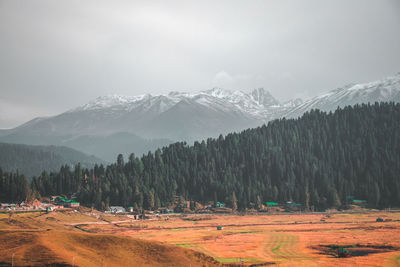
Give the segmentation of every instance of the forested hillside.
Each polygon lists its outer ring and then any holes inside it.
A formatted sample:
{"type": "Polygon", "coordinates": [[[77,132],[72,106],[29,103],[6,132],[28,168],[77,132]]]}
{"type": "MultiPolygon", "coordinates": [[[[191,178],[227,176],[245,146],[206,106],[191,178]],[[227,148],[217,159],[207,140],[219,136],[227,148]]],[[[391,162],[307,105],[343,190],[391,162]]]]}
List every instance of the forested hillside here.
{"type": "Polygon", "coordinates": [[[0,167],[0,202],[8,202],[13,203],[16,201],[22,201],[27,199],[32,196],[30,188],[29,183],[25,177],[26,176],[16,173],[11,173],[3,172],[0,167]]]}
{"type": "Polygon", "coordinates": [[[105,162],[93,156],[89,156],[83,153],[67,147],[51,146],[37,146],[17,144],[0,143],[0,167],[3,171],[14,172],[18,172],[25,175],[28,178],[40,175],[43,170],[50,171],[58,171],[60,167],[66,164],[73,166],[78,163],[79,163],[88,168],[93,168],[97,162],[98,165],[105,162]]]}
{"type": "Polygon", "coordinates": [[[400,104],[388,103],[377,103],[373,105],[358,105],[337,110],[333,113],[325,113],[315,110],[307,113],[298,119],[284,119],[272,121],[266,126],[222,136],[189,146],[185,143],[177,143],[138,158],[132,154],[126,162],[120,155],[117,162],[106,167],[98,166],[89,170],[78,167],[73,171],[68,167],[63,167],[58,173],[44,174],[32,181],[32,187],[43,195],[79,192],[80,201],[85,204],[92,204],[103,209],[110,205],[130,205],[147,208],[169,205],[176,195],[201,202],[217,200],[230,203],[235,195],[239,209],[247,208],[251,202],[258,203],[265,201],[283,202],[291,200],[303,204],[305,208],[313,206],[319,209],[342,206],[349,195],[368,200],[371,206],[383,207],[400,205],[400,113],[400,104]]]}

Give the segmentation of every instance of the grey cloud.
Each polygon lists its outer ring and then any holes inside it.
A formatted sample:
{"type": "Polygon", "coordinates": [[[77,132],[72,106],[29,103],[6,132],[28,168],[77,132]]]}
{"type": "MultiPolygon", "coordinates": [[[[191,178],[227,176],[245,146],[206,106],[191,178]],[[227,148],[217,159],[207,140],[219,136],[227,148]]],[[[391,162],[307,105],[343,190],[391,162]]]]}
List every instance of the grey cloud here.
{"type": "Polygon", "coordinates": [[[400,5],[398,1],[351,0],[315,1],[107,1],[29,1],[0,0],[0,98],[3,112],[0,119],[0,128],[13,127],[35,116],[54,114],[82,104],[100,95],[111,94],[132,95],[146,93],[165,93],[169,91],[196,91],[218,86],[230,89],[248,89],[256,87],[264,87],[280,100],[286,100],[295,96],[307,97],[352,82],[363,82],[378,79],[400,71],[400,5]],[[23,115],[18,115],[17,110],[24,110],[23,115]]]}

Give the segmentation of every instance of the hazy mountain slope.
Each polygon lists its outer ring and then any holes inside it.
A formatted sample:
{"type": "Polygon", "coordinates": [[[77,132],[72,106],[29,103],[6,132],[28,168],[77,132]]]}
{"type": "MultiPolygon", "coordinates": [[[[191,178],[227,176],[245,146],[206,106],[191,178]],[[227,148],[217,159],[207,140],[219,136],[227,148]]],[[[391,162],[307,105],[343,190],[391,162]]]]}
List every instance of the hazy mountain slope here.
{"type": "Polygon", "coordinates": [[[30,145],[40,145],[44,146],[55,145],[68,147],[90,155],[94,155],[99,158],[106,161],[114,161],[119,153],[123,154],[126,158],[129,154],[133,153],[140,155],[172,143],[173,141],[166,139],[144,139],[134,134],[123,132],[107,135],[86,135],[76,136],[72,135],[60,136],[43,135],[37,134],[32,135],[28,132],[25,134],[17,132],[6,136],[0,137],[0,142],[11,143],[16,143],[30,145]]]}
{"type": "Polygon", "coordinates": [[[173,141],[166,139],[144,139],[130,133],[122,132],[106,136],[81,136],[68,140],[63,141],[61,145],[67,146],[86,153],[95,155],[107,161],[112,162],[116,160],[118,154],[123,154],[127,158],[132,153],[139,155],[145,154],[167,145],[173,142],[173,141]]]}
{"type": "Polygon", "coordinates": [[[93,156],[89,156],[83,153],[67,147],[47,146],[35,146],[16,144],[12,144],[0,143],[0,168],[4,171],[17,171],[29,177],[40,174],[43,170],[50,171],[58,171],[61,166],[66,164],[73,165],[80,163],[82,167],[92,168],[96,163],[100,164],[104,164],[105,162],[93,156]]]}
{"type": "Polygon", "coordinates": [[[213,105],[208,105],[200,104],[198,100],[184,99],[170,109],[144,124],[143,130],[139,130],[139,134],[156,137],[161,134],[168,138],[178,140],[188,140],[192,141],[201,139],[212,136],[217,136],[228,131],[234,131],[256,126],[260,124],[259,120],[249,117],[232,107],[228,112],[224,110],[224,106],[218,105],[218,102],[213,105]]]}
{"type": "Polygon", "coordinates": [[[160,95],[156,96],[146,95],[133,97],[111,96],[100,97],[82,106],[53,117],[32,120],[10,131],[9,134],[25,133],[23,135],[57,136],[106,135],[122,132],[135,133],[143,137],[160,138],[167,138],[175,140],[185,139],[206,138],[217,134],[226,133],[239,129],[260,125],[273,117],[271,112],[280,107],[279,102],[263,89],[257,89],[250,93],[244,93],[240,91],[232,91],[215,88],[214,89],[193,94],[173,92],[167,95],[160,95]],[[190,116],[170,116],[178,110],[182,113],[193,114],[190,116]],[[192,121],[208,127],[202,128],[201,135],[197,126],[192,121]],[[171,127],[177,122],[181,127],[177,128],[171,127]],[[213,127],[216,120],[219,128],[213,127]],[[170,133],[165,135],[163,129],[170,133]]]}

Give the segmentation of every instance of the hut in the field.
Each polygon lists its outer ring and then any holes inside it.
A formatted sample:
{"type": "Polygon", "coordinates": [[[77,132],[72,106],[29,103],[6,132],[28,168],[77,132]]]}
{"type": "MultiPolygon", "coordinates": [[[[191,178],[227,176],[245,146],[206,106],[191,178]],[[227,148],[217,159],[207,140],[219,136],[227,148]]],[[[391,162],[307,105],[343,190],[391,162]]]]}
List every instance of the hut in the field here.
{"type": "Polygon", "coordinates": [[[76,201],[72,200],[68,200],[64,205],[66,207],[72,207],[70,208],[75,207],[79,207],[80,205],[80,203],[76,201]]]}
{"type": "Polygon", "coordinates": [[[122,213],[126,212],[125,208],[124,208],[120,206],[111,206],[110,209],[111,213],[122,213]]]}
{"type": "Polygon", "coordinates": [[[368,201],[364,200],[355,199],[355,197],[351,195],[346,197],[347,203],[360,206],[364,206],[368,203],[366,202],[368,201]]]}
{"type": "Polygon", "coordinates": [[[266,206],[269,207],[278,207],[279,204],[274,202],[266,202],[266,206]]]}
{"type": "Polygon", "coordinates": [[[225,206],[225,204],[221,202],[217,202],[216,205],[217,208],[224,208],[225,206]]]}
{"type": "Polygon", "coordinates": [[[61,196],[52,196],[51,198],[50,196],[50,201],[56,205],[59,206],[70,207],[72,208],[81,206],[80,205],[80,203],[74,200],[67,199],[61,196]]]}
{"type": "Polygon", "coordinates": [[[291,211],[300,211],[302,208],[302,204],[294,202],[295,201],[288,201],[285,206],[286,210],[291,211]]]}
{"type": "Polygon", "coordinates": [[[367,201],[365,200],[360,200],[354,199],[353,202],[354,205],[358,205],[363,206],[367,204],[367,201]]]}

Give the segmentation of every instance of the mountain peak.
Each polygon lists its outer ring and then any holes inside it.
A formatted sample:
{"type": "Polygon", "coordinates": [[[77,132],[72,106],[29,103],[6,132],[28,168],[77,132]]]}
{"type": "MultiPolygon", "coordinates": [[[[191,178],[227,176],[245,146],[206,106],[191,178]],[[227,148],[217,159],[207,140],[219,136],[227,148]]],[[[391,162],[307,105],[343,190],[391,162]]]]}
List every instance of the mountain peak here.
{"type": "Polygon", "coordinates": [[[252,91],[251,94],[254,100],[259,104],[265,107],[276,105],[278,105],[280,104],[278,100],[277,100],[271,95],[269,91],[268,91],[263,88],[257,88],[252,91]]]}
{"type": "Polygon", "coordinates": [[[217,87],[215,87],[209,90],[202,91],[199,93],[205,93],[211,96],[219,98],[224,98],[230,95],[233,95],[231,94],[235,92],[234,91],[217,87]]]}

